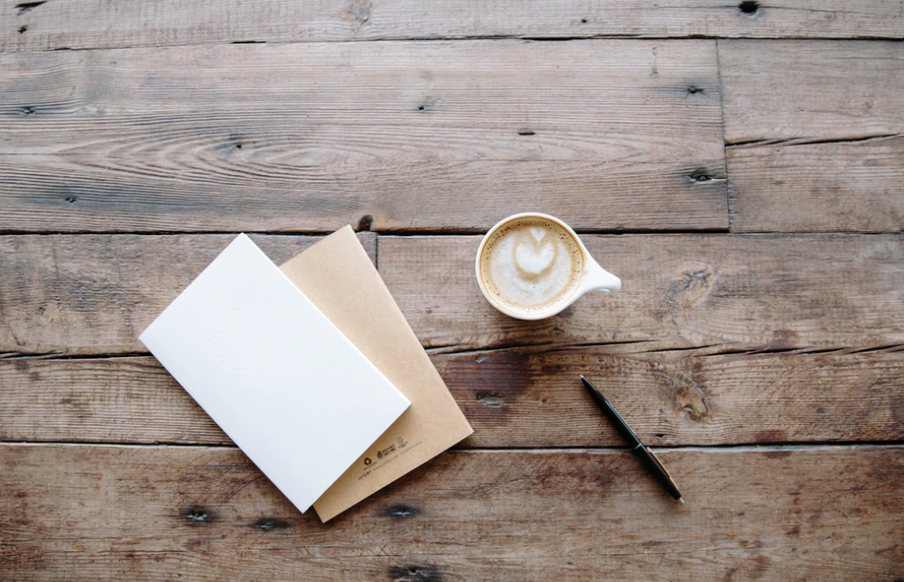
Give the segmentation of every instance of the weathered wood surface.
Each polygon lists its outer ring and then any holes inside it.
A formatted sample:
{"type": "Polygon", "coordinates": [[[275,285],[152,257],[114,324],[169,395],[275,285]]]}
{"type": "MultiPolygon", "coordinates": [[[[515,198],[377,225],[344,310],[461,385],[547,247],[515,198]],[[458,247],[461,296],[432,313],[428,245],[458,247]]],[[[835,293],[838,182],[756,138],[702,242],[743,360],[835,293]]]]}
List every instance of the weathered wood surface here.
{"type": "Polygon", "coordinates": [[[562,43],[507,41],[329,43],[0,54],[0,155],[1,230],[20,232],[103,231],[234,231],[325,232],[371,215],[374,230],[479,232],[510,213],[528,208],[555,214],[579,229],[728,229],[716,42],[692,40],[670,42],[593,40],[562,43]]]}
{"type": "Polygon", "coordinates": [[[500,447],[623,446],[622,441],[579,384],[579,375],[587,375],[613,402],[645,443],[665,446],[824,441],[895,441],[904,438],[904,351],[845,354],[782,354],[686,355],[683,351],[612,356],[605,347],[549,349],[536,348],[435,356],[435,363],[476,431],[464,444],[471,447],[500,447]]]}
{"type": "MultiPolygon", "coordinates": [[[[841,441],[904,441],[904,351],[877,351],[865,353],[691,355],[686,352],[613,355],[605,346],[565,350],[523,349],[464,354],[433,354],[433,360],[476,432],[459,446],[471,448],[623,446],[623,442],[576,381],[581,374],[590,376],[625,415],[644,442],[662,446],[841,441]]],[[[0,360],[0,441],[203,444],[212,445],[233,444],[152,356],[77,360],[0,360]]]]}
{"type": "MultiPolygon", "coordinates": [[[[741,236],[712,234],[704,235],[583,236],[591,254],[625,281],[623,294],[588,293],[560,316],[537,322],[523,322],[506,317],[492,308],[479,292],[472,267],[480,236],[379,237],[378,269],[423,345],[452,351],[530,344],[620,343],[622,352],[709,346],[714,349],[875,348],[904,344],[904,239],[898,235],[741,236]]],[[[0,353],[13,354],[98,355],[146,352],[136,337],[229,242],[232,235],[15,235],[0,238],[0,353]]],[[[256,238],[278,263],[316,241],[317,237],[263,236],[256,238]]]]}
{"type": "Polygon", "coordinates": [[[904,445],[904,428],[904,44],[904,5],[900,1],[648,2],[350,0],[17,1],[0,3],[0,356],[0,421],[0,580],[506,580],[895,580],[904,577],[904,445]],[[476,430],[470,439],[326,525],[292,507],[143,348],[136,335],[243,229],[279,263],[346,223],[360,226],[365,247],[476,430]],[[593,255],[625,281],[621,295],[589,294],[557,318],[533,323],[507,319],[485,303],[474,280],[473,260],[480,236],[404,236],[478,234],[507,214],[525,210],[552,212],[584,232],[649,232],[622,236],[583,235],[593,255]],[[645,440],[660,447],[689,504],[676,506],[625,450],[587,449],[623,445],[575,380],[580,373],[595,379],[645,440]]]}
{"type": "Polygon", "coordinates": [[[808,231],[901,232],[904,225],[904,44],[880,42],[768,42],[722,41],[719,45],[721,76],[724,88],[725,143],[746,145],[728,148],[727,161],[731,187],[731,230],[738,232],[801,232],[808,231]]]}
{"type": "Polygon", "coordinates": [[[621,580],[892,580],[903,568],[904,505],[900,504],[900,484],[904,478],[904,450],[900,447],[848,447],[676,450],[661,455],[686,493],[687,505],[673,503],[627,451],[450,452],[444,455],[323,526],[312,512],[303,516],[235,449],[14,445],[0,445],[1,580],[115,579],[184,580],[260,579],[351,580],[621,580]]]}
{"type": "MultiPolygon", "coordinates": [[[[36,235],[0,237],[0,322],[0,353],[100,354],[147,351],[136,337],[227,246],[235,235],[217,235],[36,235]]],[[[284,262],[318,241],[322,237],[269,235],[252,235],[252,239],[277,263],[284,262]]],[[[376,259],[376,234],[365,232],[357,235],[370,257],[376,259]]]]}
{"type": "Polygon", "coordinates": [[[426,39],[491,37],[578,38],[605,36],[634,37],[676,37],[699,36],[724,37],[903,38],[904,13],[898,0],[827,0],[816,5],[805,0],[779,0],[747,3],[710,0],[680,0],[664,4],[633,0],[598,0],[589,3],[575,0],[483,1],[440,0],[425,4],[412,0],[354,0],[350,2],[271,0],[134,1],[109,3],[102,0],[54,0],[45,2],[4,2],[0,7],[0,50],[41,50],[65,48],[103,48],[237,42],[290,42],[328,40],[426,39]]]}
{"type": "Polygon", "coordinates": [[[725,140],[727,144],[757,140],[796,139],[825,141],[853,139],[904,133],[904,67],[904,44],[893,42],[838,42],[772,41],[767,43],[754,41],[726,40],[719,43],[721,78],[724,88],[725,140]]]}
{"type": "Polygon", "coordinates": [[[475,280],[473,261],[481,237],[380,237],[378,256],[379,271],[420,339],[427,346],[457,350],[529,344],[569,345],[591,343],[619,343],[625,352],[708,346],[716,350],[876,347],[904,344],[904,238],[898,235],[733,236],[731,235],[676,235],[582,236],[589,250],[601,264],[623,279],[623,291],[618,294],[588,293],[559,316],[535,322],[516,321],[494,310],[482,296],[475,280]]]}
{"type": "Polygon", "coordinates": [[[731,179],[730,189],[731,229],[736,232],[904,232],[904,133],[893,137],[846,143],[780,144],[732,147],[726,150],[731,179]]]}

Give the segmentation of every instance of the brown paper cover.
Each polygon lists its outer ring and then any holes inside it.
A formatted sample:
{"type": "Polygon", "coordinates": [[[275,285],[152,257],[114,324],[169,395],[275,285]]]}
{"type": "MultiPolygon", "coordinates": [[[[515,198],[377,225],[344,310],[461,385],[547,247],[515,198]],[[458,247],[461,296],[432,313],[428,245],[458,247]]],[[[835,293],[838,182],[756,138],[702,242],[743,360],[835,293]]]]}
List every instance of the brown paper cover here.
{"type": "Polygon", "coordinates": [[[339,329],[411,402],[410,408],[313,504],[321,519],[326,522],[452,446],[472,433],[472,429],[361,245],[351,227],[346,226],[282,265],[281,269],[295,284],[339,329]]]}

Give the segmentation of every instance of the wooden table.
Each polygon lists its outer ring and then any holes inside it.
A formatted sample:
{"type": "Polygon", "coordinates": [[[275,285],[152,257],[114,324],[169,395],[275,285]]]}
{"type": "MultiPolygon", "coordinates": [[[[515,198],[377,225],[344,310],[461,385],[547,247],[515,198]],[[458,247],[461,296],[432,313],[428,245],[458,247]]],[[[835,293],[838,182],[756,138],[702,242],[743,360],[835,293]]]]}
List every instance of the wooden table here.
{"type": "Polygon", "coordinates": [[[744,1],[737,5],[713,0],[640,1],[291,0],[6,0],[0,11],[0,580],[761,580],[897,580],[904,578],[904,39],[904,5],[900,0],[744,1]],[[286,259],[350,222],[476,431],[467,441],[327,524],[295,510],[144,350],[136,336],[239,231],[249,232],[276,262],[286,259]],[[472,274],[479,235],[508,213],[546,211],[574,225],[598,260],[625,281],[621,295],[589,295],[558,317],[532,324],[505,318],[484,302],[472,274]],[[578,374],[589,375],[661,456],[685,492],[687,505],[674,504],[633,458],[581,388],[578,374]]]}

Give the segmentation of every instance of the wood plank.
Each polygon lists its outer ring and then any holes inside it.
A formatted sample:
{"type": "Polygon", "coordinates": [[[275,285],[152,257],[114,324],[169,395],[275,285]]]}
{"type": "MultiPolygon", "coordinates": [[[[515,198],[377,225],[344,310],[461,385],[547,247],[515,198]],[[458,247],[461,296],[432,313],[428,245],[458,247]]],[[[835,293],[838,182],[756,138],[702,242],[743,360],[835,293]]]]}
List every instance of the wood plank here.
{"type": "MultiPolygon", "coordinates": [[[[466,354],[433,354],[433,360],[476,432],[460,446],[473,448],[623,446],[622,441],[575,380],[581,374],[588,375],[603,388],[645,442],[663,446],[842,441],[904,441],[904,351],[824,354],[760,354],[710,355],[681,352],[614,355],[606,346],[565,350],[522,349],[466,354]]],[[[198,444],[233,444],[152,357],[130,357],[105,359],[29,360],[0,361],[0,384],[5,388],[0,406],[0,441],[198,444]]]]}
{"type": "Polygon", "coordinates": [[[322,526],[312,512],[301,516],[237,449],[18,445],[0,445],[0,538],[4,577],[21,581],[70,579],[119,580],[124,576],[146,580],[231,580],[259,578],[321,580],[562,580],[638,580],[747,579],[776,580],[890,580],[904,568],[904,507],[899,500],[904,477],[904,450],[900,447],[848,447],[676,450],[661,455],[686,493],[687,505],[673,503],[627,451],[450,452],[358,505],[329,524],[322,526]]]}
{"type": "Polygon", "coordinates": [[[263,231],[325,232],[370,215],[375,230],[480,232],[510,213],[526,208],[553,213],[579,228],[597,230],[724,229],[728,227],[720,96],[715,41],[598,40],[553,43],[500,41],[323,43],[0,54],[0,171],[1,229],[11,232],[263,231]]]}
{"type": "Polygon", "coordinates": [[[0,404],[0,440],[7,441],[200,444],[219,445],[233,443],[160,364],[152,357],[130,357],[110,359],[69,360],[0,360],[0,382],[4,387],[4,398],[0,404]]]}
{"type": "Polygon", "coordinates": [[[582,373],[592,380],[617,407],[645,443],[658,446],[709,445],[819,441],[904,441],[904,351],[848,354],[782,354],[690,355],[686,351],[614,355],[605,346],[588,348],[500,350],[491,352],[433,356],[438,368],[476,431],[464,444],[471,447],[542,447],[623,446],[624,442],[598,410],[577,381],[582,373]]]}
{"type": "Polygon", "coordinates": [[[904,136],[859,142],[814,144],[784,144],[732,147],[726,151],[731,180],[730,187],[731,230],[742,232],[904,232],[904,136]]]}
{"type": "MultiPolygon", "coordinates": [[[[387,285],[424,346],[455,350],[535,344],[621,343],[623,352],[708,346],[714,349],[872,348],[903,344],[904,239],[899,235],[739,236],[712,234],[708,235],[586,235],[582,238],[600,262],[625,281],[620,295],[588,294],[559,316],[538,322],[515,321],[495,311],[483,298],[474,279],[473,262],[480,236],[408,237],[380,236],[378,266],[387,285]]],[[[137,336],[225,246],[232,235],[19,235],[0,238],[0,353],[78,355],[146,353],[137,336]]],[[[290,257],[318,239],[314,237],[264,236],[257,239],[277,262],[290,257]]]]}
{"type": "MultiPolygon", "coordinates": [[[[0,318],[0,352],[25,353],[95,354],[147,351],[136,337],[233,239],[235,235],[47,235],[2,236],[0,239],[0,318]]],[[[319,241],[322,237],[303,236],[251,235],[253,239],[274,262],[281,263],[319,241]]],[[[357,235],[372,259],[376,257],[376,234],[367,232],[357,235]]]]}
{"type": "Polygon", "coordinates": [[[741,147],[728,147],[728,167],[731,186],[731,229],[737,232],[899,232],[904,230],[904,78],[904,47],[899,43],[871,42],[768,42],[723,41],[719,47],[725,106],[725,139],[728,144],[753,142],[741,147]]]}
{"type": "Polygon", "coordinates": [[[725,141],[729,144],[759,140],[793,139],[845,140],[875,136],[904,133],[904,78],[901,63],[904,58],[904,44],[892,42],[847,42],[773,41],[767,42],[728,40],[719,42],[719,57],[724,95],[725,141]]]}
{"type": "Polygon", "coordinates": [[[203,0],[194,2],[153,0],[112,4],[101,0],[52,0],[27,9],[12,1],[0,6],[0,50],[41,50],[65,48],[101,48],[256,41],[285,42],[320,40],[429,39],[445,38],[506,37],[564,38],[609,36],[652,37],[718,36],[723,37],[902,38],[904,19],[899,3],[893,0],[826,0],[817,7],[805,0],[776,0],[741,11],[739,2],[719,2],[715,0],[678,0],[665,4],[631,0],[496,1],[491,3],[456,0],[436,0],[427,6],[413,0],[356,0],[347,4],[325,1],[203,0]]]}
{"type": "Polygon", "coordinates": [[[899,235],[857,235],[667,235],[581,236],[588,248],[601,264],[624,280],[621,294],[589,293],[559,316],[535,322],[516,321],[494,310],[480,293],[475,279],[473,262],[481,237],[380,237],[378,258],[381,274],[424,346],[457,350],[530,344],[571,345],[585,343],[620,343],[626,352],[709,346],[717,350],[876,347],[904,344],[904,239],[899,235]]]}

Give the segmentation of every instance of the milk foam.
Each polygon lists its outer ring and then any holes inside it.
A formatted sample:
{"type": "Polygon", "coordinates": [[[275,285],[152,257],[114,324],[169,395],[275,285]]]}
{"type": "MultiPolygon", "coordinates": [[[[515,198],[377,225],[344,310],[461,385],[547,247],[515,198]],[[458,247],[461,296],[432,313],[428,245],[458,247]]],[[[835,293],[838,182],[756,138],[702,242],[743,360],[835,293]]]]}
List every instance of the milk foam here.
{"type": "Polygon", "coordinates": [[[576,241],[566,230],[556,223],[535,217],[526,217],[506,224],[492,234],[485,244],[481,257],[481,276],[485,287],[497,302],[511,309],[527,314],[544,312],[552,309],[569,299],[578,288],[583,270],[583,255],[576,241]]]}

